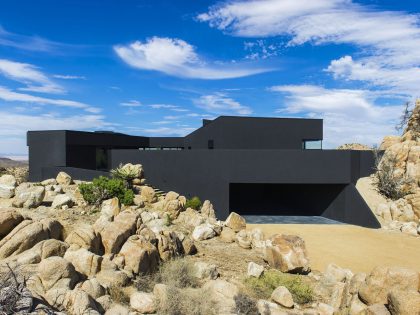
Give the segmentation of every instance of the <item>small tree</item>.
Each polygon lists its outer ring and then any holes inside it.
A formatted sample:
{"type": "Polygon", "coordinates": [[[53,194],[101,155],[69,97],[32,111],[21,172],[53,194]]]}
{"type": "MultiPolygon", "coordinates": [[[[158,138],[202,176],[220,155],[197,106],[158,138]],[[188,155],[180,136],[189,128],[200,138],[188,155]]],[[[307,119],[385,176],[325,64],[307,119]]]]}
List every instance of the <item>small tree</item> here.
{"type": "Polygon", "coordinates": [[[410,110],[411,104],[410,102],[406,102],[404,105],[404,108],[403,113],[400,117],[400,119],[398,123],[395,127],[395,129],[399,132],[400,132],[404,129],[407,124],[409,120],[412,115],[413,111],[411,108],[410,110]]]}

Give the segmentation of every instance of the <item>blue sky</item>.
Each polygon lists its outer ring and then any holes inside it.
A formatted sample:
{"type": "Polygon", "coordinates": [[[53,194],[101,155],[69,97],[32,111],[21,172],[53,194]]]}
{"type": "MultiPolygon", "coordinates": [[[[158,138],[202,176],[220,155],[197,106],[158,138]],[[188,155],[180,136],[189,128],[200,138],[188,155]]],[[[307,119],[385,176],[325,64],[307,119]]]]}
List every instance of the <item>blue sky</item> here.
{"type": "Polygon", "coordinates": [[[27,155],[25,131],[48,129],[113,130],[130,134],[164,136],[185,135],[200,126],[203,118],[209,119],[222,115],[289,117],[315,117],[324,119],[324,144],[328,149],[347,142],[378,143],[384,135],[396,133],[394,126],[404,103],[420,96],[420,3],[416,1],[286,0],[226,1],[160,1],[156,0],[120,1],[35,1],[5,0],[0,3],[0,155],[27,155]]]}

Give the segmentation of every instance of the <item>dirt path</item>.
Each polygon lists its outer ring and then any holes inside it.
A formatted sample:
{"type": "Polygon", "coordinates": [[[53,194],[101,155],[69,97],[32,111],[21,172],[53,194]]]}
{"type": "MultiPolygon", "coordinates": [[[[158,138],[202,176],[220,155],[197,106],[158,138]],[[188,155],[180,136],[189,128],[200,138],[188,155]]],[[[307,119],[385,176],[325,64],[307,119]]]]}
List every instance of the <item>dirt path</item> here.
{"type": "Polygon", "coordinates": [[[411,268],[420,272],[420,237],[415,237],[396,232],[387,231],[379,229],[377,230],[348,225],[296,225],[298,224],[276,225],[269,224],[253,225],[249,224],[247,228],[251,229],[257,227],[262,229],[267,237],[276,233],[299,235],[305,240],[313,269],[323,271],[329,263],[334,263],[344,268],[348,268],[355,272],[364,272],[369,273],[375,266],[380,265],[399,266],[411,268]]]}

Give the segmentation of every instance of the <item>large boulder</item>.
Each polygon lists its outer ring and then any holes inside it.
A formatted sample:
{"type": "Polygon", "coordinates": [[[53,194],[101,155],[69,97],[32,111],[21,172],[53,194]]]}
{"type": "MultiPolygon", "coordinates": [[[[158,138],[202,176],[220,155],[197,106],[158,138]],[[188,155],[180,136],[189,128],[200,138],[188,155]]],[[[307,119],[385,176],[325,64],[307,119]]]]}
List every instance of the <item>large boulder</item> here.
{"type": "Polygon", "coordinates": [[[205,223],[195,227],[192,234],[192,238],[196,241],[199,241],[213,238],[218,235],[221,231],[220,231],[220,227],[213,225],[209,223],[205,223]],[[218,233],[219,230],[220,232],[218,233]]]}
{"type": "Polygon", "coordinates": [[[72,180],[71,176],[64,172],[59,172],[56,178],[56,182],[60,185],[67,186],[71,184],[72,184],[73,180],[72,180]]]}
{"type": "Polygon", "coordinates": [[[116,216],[121,212],[121,208],[119,200],[117,197],[114,197],[114,198],[103,201],[101,207],[101,215],[106,217],[112,219],[116,216]]]}
{"type": "Polygon", "coordinates": [[[64,206],[72,207],[73,205],[73,201],[71,197],[65,194],[60,194],[56,196],[55,196],[52,203],[51,207],[55,209],[58,209],[64,206]]]}
{"type": "Polygon", "coordinates": [[[393,290],[388,293],[388,308],[392,315],[403,315],[420,314],[420,294],[418,291],[414,290],[400,291],[402,290],[393,290]]]}
{"type": "Polygon", "coordinates": [[[141,186],[141,189],[140,194],[142,198],[145,202],[152,203],[156,202],[157,200],[156,192],[155,191],[152,187],[146,186],[141,186]]]}
{"type": "Polygon", "coordinates": [[[348,269],[344,269],[332,263],[328,265],[324,274],[327,279],[334,282],[345,282],[351,280],[353,276],[353,273],[348,269]]]}
{"type": "Polygon", "coordinates": [[[65,242],[69,244],[80,248],[84,248],[96,254],[100,254],[102,250],[101,249],[101,241],[100,234],[96,233],[94,229],[91,225],[83,225],[77,227],[71,232],[69,234],[65,240],[65,242]]]}
{"type": "Polygon", "coordinates": [[[62,227],[58,221],[49,219],[43,219],[39,221],[25,220],[18,225],[5,237],[0,242],[0,260],[11,256],[16,255],[32,247],[39,242],[51,238],[59,239],[62,227]]]}
{"type": "Polygon", "coordinates": [[[359,291],[359,295],[362,301],[369,305],[376,304],[387,304],[387,295],[392,290],[398,290],[402,291],[413,290],[418,290],[419,286],[419,276],[418,272],[409,269],[397,267],[376,267],[366,279],[365,283],[362,284],[359,291]]]}
{"type": "Polygon", "coordinates": [[[96,275],[100,271],[103,258],[102,257],[91,252],[84,248],[80,248],[76,249],[71,246],[66,252],[64,256],[65,259],[72,263],[76,270],[81,273],[89,277],[96,275]]]}
{"type": "Polygon", "coordinates": [[[238,287],[232,283],[226,281],[221,279],[211,280],[204,284],[203,289],[208,292],[213,299],[217,302],[217,308],[220,314],[231,314],[236,305],[234,300],[235,296],[239,293],[238,287]]]}
{"type": "Polygon", "coordinates": [[[224,242],[228,243],[232,243],[235,242],[236,237],[236,233],[230,228],[228,227],[224,227],[220,235],[220,239],[224,242]]]}
{"type": "Polygon", "coordinates": [[[264,253],[264,260],[273,268],[279,269],[283,272],[300,273],[306,273],[310,271],[310,266],[305,244],[304,240],[298,236],[275,234],[268,241],[263,251],[264,253]]]}
{"type": "Polygon", "coordinates": [[[11,198],[15,195],[16,180],[14,176],[5,174],[7,175],[4,175],[0,176],[0,198],[11,198]]]}
{"type": "Polygon", "coordinates": [[[263,274],[264,270],[264,266],[257,264],[253,262],[249,262],[247,270],[247,273],[248,277],[254,277],[258,278],[263,274]]]}
{"type": "Polygon", "coordinates": [[[236,213],[235,212],[231,212],[225,222],[225,225],[233,230],[233,231],[238,232],[246,228],[246,221],[243,217],[236,213]]]}
{"type": "Polygon", "coordinates": [[[100,284],[106,288],[115,287],[123,287],[127,285],[129,283],[130,279],[127,274],[126,272],[118,270],[110,269],[102,269],[97,275],[96,273],[96,278],[99,282],[100,284]]]}
{"type": "Polygon", "coordinates": [[[23,183],[16,188],[15,193],[15,198],[13,204],[15,207],[34,208],[38,207],[42,202],[44,198],[45,194],[45,188],[40,185],[34,185],[30,183],[23,183]]]}
{"type": "Polygon", "coordinates": [[[201,214],[206,217],[216,219],[216,215],[213,206],[209,200],[205,200],[200,210],[201,214]]]}
{"type": "Polygon", "coordinates": [[[19,223],[23,221],[23,218],[21,214],[12,209],[0,209],[0,238],[1,238],[5,236],[15,228],[19,223]]]}
{"type": "Polygon", "coordinates": [[[278,304],[284,307],[288,308],[292,308],[294,305],[294,303],[292,295],[287,288],[283,286],[279,286],[273,291],[271,295],[271,299],[278,304]]]}
{"type": "Polygon", "coordinates": [[[183,245],[175,232],[164,231],[156,236],[158,241],[157,245],[160,257],[163,261],[167,261],[173,258],[181,256],[184,254],[183,249],[183,245]]]}
{"type": "Polygon", "coordinates": [[[149,274],[154,272],[157,270],[159,262],[159,254],[157,249],[150,242],[146,240],[141,236],[133,235],[124,243],[119,254],[123,256],[125,260],[125,269],[136,274],[149,274]]]}
{"type": "Polygon", "coordinates": [[[50,304],[56,308],[61,311],[66,311],[70,314],[77,315],[99,315],[94,299],[88,294],[84,291],[80,289],[77,289],[66,291],[62,289],[53,289],[48,291],[46,295],[46,299],[50,304]]]}
{"type": "Polygon", "coordinates": [[[420,220],[420,192],[416,192],[418,193],[408,195],[404,197],[411,206],[414,213],[416,217],[420,220]]]}
{"type": "Polygon", "coordinates": [[[392,219],[398,221],[407,222],[414,221],[415,217],[414,210],[413,212],[412,207],[407,201],[407,200],[400,198],[402,199],[400,199],[396,201],[392,201],[389,203],[391,215],[392,215],[392,219]]]}
{"type": "Polygon", "coordinates": [[[134,292],[130,297],[130,305],[132,309],[142,314],[151,314],[156,312],[156,305],[157,307],[153,293],[138,292],[134,292]]]}
{"type": "Polygon", "coordinates": [[[100,232],[104,249],[106,254],[112,253],[117,254],[128,237],[135,233],[137,225],[138,214],[130,211],[124,211],[117,215],[114,221],[105,226],[103,230],[100,232]]]}
{"type": "Polygon", "coordinates": [[[205,262],[200,261],[194,263],[193,273],[196,278],[201,279],[217,279],[219,275],[219,273],[217,269],[217,266],[213,264],[209,264],[205,262]]]}

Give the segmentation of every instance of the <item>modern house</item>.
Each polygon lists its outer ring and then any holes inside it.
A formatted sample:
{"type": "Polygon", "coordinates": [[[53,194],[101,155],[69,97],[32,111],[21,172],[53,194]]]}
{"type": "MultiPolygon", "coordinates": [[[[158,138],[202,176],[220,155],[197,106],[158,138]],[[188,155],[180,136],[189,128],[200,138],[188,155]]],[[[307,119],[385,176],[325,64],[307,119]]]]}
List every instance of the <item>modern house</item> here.
{"type": "Polygon", "coordinates": [[[211,200],[220,218],[225,219],[231,210],[246,215],[291,215],[320,216],[347,223],[369,227],[381,227],[355,187],[358,178],[370,175],[373,171],[374,157],[371,151],[322,150],[323,121],[318,119],[262,118],[221,116],[213,120],[204,120],[201,127],[185,137],[142,137],[109,132],[49,131],[29,131],[27,137],[29,153],[30,180],[37,181],[56,176],[59,171],[65,171],[74,178],[88,180],[100,175],[107,175],[109,170],[116,167],[121,163],[139,163],[143,165],[148,183],[165,191],[174,190],[189,197],[197,195],[202,199],[211,200]]]}

